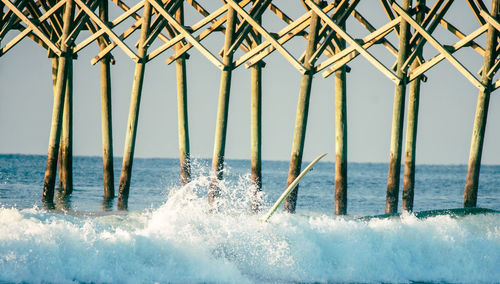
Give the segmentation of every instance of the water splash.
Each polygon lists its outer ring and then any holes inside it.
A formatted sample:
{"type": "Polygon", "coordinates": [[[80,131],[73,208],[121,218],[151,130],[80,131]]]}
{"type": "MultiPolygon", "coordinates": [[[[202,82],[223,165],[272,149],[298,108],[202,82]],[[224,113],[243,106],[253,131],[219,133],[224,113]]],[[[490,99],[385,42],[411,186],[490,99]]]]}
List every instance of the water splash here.
{"type": "Polygon", "coordinates": [[[172,187],[164,204],[156,209],[125,214],[110,213],[99,215],[92,215],[76,212],[60,213],[48,212],[38,209],[0,208],[0,280],[10,282],[57,282],[61,283],[82,282],[134,283],[141,282],[223,282],[227,283],[298,282],[407,282],[411,281],[458,282],[497,282],[500,277],[500,215],[492,213],[458,217],[447,215],[429,217],[421,219],[409,214],[394,218],[378,218],[363,220],[308,213],[293,215],[278,213],[267,223],[258,222],[258,215],[249,214],[251,183],[248,176],[242,176],[235,182],[222,182],[219,213],[210,214],[207,202],[209,175],[202,175],[184,187],[172,187]]]}

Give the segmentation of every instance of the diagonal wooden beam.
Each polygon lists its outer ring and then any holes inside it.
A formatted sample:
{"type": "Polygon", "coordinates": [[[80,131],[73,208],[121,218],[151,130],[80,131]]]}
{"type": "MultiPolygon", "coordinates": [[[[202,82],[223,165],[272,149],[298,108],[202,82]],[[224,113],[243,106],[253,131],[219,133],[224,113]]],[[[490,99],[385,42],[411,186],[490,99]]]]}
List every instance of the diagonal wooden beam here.
{"type": "Polygon", "coordinates": [[[465,77],[475,86],[482,91],[486,88],[472,73],[468,70],[456,59],[451,55],[449,51],[444,48],[437,40],[424,29],[414,21],[412,17],[407,14],[398,4],[394,3],[392,5],[393,9],[411,25],[417,32],[421,33],[424,38],[439,52],[465,77]]]}
{"type": "MultiPolygon", "coordinates": [[[[144,4],[144,1],[140,1],[134,6],[119,16],[114,20],[110,24],[110,29],[118,25],[128,18],[134,13],[143,8],[144,4]]],[[[98,38],[106,33],[104,29],[100,29],[94,33],[86,39],[79,43],[74,49],[75,53],[87,46],[98,38]]],[[[140,25],[140,20],[137,20],[132,26],[134,32],[140,25]]],[[[113,41],[107,48],[111,45],[113,45],[113,49],[117,44],[113,41]]],[[[100,58],[96,60],[100,61],[100,58]]]]}
{"type": "Polygon", "coordinates": [[[236,3],[232,0],[227,0],[228,4],[234,8],[237,13],[244,17],[245,20],[251,25],[263,36],[270,41],[273,46],[300,72],[303,73],[307,72],[303,65],[298,62],[284,47],[259,24],[244,10],[236,3]]]}
{"type": "MultiPolygon", "coordinates": [[[[82,10],[80,10],[76,16],[74,22],[73,29],[68,37],[65,42],[66,45],[69,46],[73,45],[74,42],[85,25],[89,18],[89,16],[82,10]]],[[[93,12],[97,8],[100,0],[94,0],[94,2],[88,1],[91,3],[90,8],[93,12]]]]}
{"type": "Polygon", "coordinates": [[[394,82],[394,83],[399,84],[401,78],[399,78],[369,52],[363,48],[360,44],[349,35],[340,27],[335,23],[314,3],[310,0],[306,0],[306,2],[313,11],[317,13],[320,18],[328,25],[334,29],[341,38],[351,45],[373,65],[381,72],[394,82]]]}
{"type": "MultiPolygon", "coordinates": [[[[279,31],[277,40],[281,44],[283,44],[290,40],[309,26],[311,15],[312,17],[312,11],[309,11],[300,17],[292,23],[279,31]]],[[[266,40],[253,49],[249,52],[239,58],[235,63],[236,67],[248,61],[246,65],[247,68],[257,63],[263,59],[275,50],[270,41],[266,40]]],[[[323,9],[324,12],[327,13],[335,7],[333,2],[323,9]]]]}
{"type": "MultiPolygon", "coordinates": [[[[32,27],[28,27],[25,29],[15,37],[6,45],[0,50],[0,55],[4,54],[12,48],[18,43],[25,37],[29,35],[32,31],[32,27]]],[[[38,21],[41,23],[48,19],[49,17],[65,4],[65,1],[60,1],[48,11],[38,18],[38,21]]],[[[48,47],[46,44],[45,45],[48,47]]]]}
{"type": "MultiPolygon", "coordinates": [[[[409,82],[417,78],[431,68],[446,58],[444,54],[440,53],[427,61],[414,70],[409,74],[409,82]]],[[[451,47],[450,53],[455,52],[463,47],[468,45],[473,40],[481,35],[487,31],[488,26],[489,25],[485,24],[467,36],[461,39],[457,42],[451,47]]]]}
{"type": "Polygon", "coordinates": [[[59,56],[60,56],[62,52],[35,24],[20,11],[8,0],[1,0],[7,7],[13,11],[19,19],[28,25],[28,27],[32,29],[32,32],[36,34],[51,50],[59,56]]]}
{"type": "MultiPolygon", "coordinates": [[[[346,64],[355,58],[360,54],[353,45],[348,47],[337,53],[317,66],[317,72],[318,72],[335,63],[335,65],[330,68],[321,75],[325,78],[329,76],[346,64]]],[[[393,30],[401,21],[401,17],[398,17],[381,27],[361,40],[363,41],[362,46],[365,49],[367,49],[378,42],[393,30]]]]}
{"type": "MultiPolygon", "coordinates": [[[[460,39],[464,39],[467,35],[462,32],[457,28],[453,25],[444,19],[441,19],[440,24],[460,39]]],[[[484,56],[485,52],[485,51],[480,45],[473,41],[471,41],[470,44],[471,47],[482,56],[484,56]]]]}
{"type": "MultiPolygon", "coordinates": [[[[3,16],[1,20],[2,20],[2,24],[0,26],[2,28],[0,32],[0,39],[3,39],[6,34],[11,30],[11,28],[16,22],[19,18],[15,16],[15,15],[11,9],[9,9],[3,16]]],[[[28,1],[24,0],[17,0],[19,1],[14,1],[13,5],[19,8],[19,10],[23,10],[27,3],[26,2],[28,1]]]]}
{"type": "MultiPolygon", "coordinates": [[[[74,0],[77,5],[81,7],[89,16],[100,28],[105,30],[105,32],[119,47],[133,60],[137,62],[139,59],[138,55],[133,52],[111,29],[96,15],[94,13],[82,0],[74,0]]],[[[90,62],[93,64],[98,63],[96,62],[92,63],[92,61],[90,62]]]]}
{"type": "Polygon", "coordinates": [[[162,16],[166,18],[169,22],[180,34],[184,35],[184,38],[192,44],[196,48],[211,62],[220,69],[224,69],[224,64],[220,61],[209,51],[202,45],[180,24],[169,14],[165,11],[161,5],[155,0],[148,0],[151,4],[162,16]]]}

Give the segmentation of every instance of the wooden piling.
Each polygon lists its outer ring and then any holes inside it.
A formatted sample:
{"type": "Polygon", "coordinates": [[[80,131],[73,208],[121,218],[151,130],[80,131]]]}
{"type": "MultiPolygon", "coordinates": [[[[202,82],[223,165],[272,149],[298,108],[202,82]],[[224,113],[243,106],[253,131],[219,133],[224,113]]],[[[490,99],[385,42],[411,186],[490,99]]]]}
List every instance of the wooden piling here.
{"type": "Polygon", "coordinates": [[[210,189],[208,199],[209,205],[214,205],[214,201],[220,194],[219,182],[223,177],[223,168],[226,138],[228,114],[230,91],[232,70],[233,68],[233,53],[228,52],[232,44],[235,30],[235,20],[236,14],[233,8],[229,8],[227,12],[227,24],[225,34],[225,38],[223,59],[224,69],[221,73],[220,90],[216,125],[213,158],[212,161],[212,167],[213,175],[210,184],[210,189]]]}
{"type": "MultiPolygon", "coordinates": [[[[492,78],[489,78],[488,74],[494,63],[496,58],[497,32],[491,23],[488,27],[487,35],[486,50],[484,57],[484,64],[482,69],[481,82],[485,86],[485,90],[479,92],[470,149],[469,163],[468,166],[466,182],[464,193],[464,199],[463,204],[464,208],[469,207],[476,207],[477,203],[477,197],[481,162],[484,139],[489,104],[490,96],[492,89],[492,78]]],[[[493,0],[491,6],[491,16],[496,19],[498,15],[499,0],[493,0]]]]}
{"type": "Polygon", "coordinates": [[[260,62],[251,67],[251,178],[254,189],[253,195],[251,201],[251,212],[258,212],[261,206],[258,194],[261,190],[262,186],[262,175],[261,171],[262,165],[261,157],[262,139],[262,82],[262,68],[260,62]]]}
{"type": "Polygon", "coordinates": [[[62,129],[60,141],[60,179],[62,191],[62,197],[65,197],[71,194],[73,190],[72,155],[73,151],[73,59],[69,57],[67,64],[67,69],[66,83],[62,124],[62,129]]]}
{"type": "Polygon", "coordinates": [[[138,119],[139,115],[140,101],[145,68],[145,58],[147,54],[147,49],[144,45],[149,33],[149,28],[151,20],[151,6],[150,2],[146,1],[144,7],[142,24],[138,50],[138,54],[139,60],[136,64],[132,89],[125,143],[123,155],[122,169],[120,179],[117,206],[119,210],[127,210],[128,206],[128,200],[132,169],[138,119]]]}
{"type": "MultiPolygon", "coordinates": [[[[104,196],[104,200],[109,200],[115,197],[114,189],[113,141],[112,132],[112,110],[111,85],[110,62],[110,56],[106,55],[100,62],[101,82],[101,107],[102,139],[103,161],[103,174],[104,196]]],[[[100,3],[100,11],[99,9],[100,19],[107,23],[108,19],[108,0],[102,0],[100,3]]],[[[99,46],[101,51],[106,48],[105,42],[100,39],[99,46]]]]}
{"type": "MultiPolygon", "coordinates": [[[[259,212],[261,205],[261,200],[259,197],[259,193],[262,189],[262,155],[261,151],[262,147],[262,71],[263,63],[259,62],[251,67],[251,177],[253,188],[253,192],[252,194],[250,208],[252,212],[259,212]]],[[[254,37],[254,41],[251,48],[256,48],[261,42],[261,36],[259,35],[254,37]]],[[[260,14],[255,20],[260,24],[261,22],[261,17],[260,14]]]]}
{"type": "MultiPolygon", "coordinates": [[[[50,135],[49,140],[47,160],[43,189],[42,201],[49,204],[53,203],[55,180],[57,165],[59,146],[61,134],[61,126],[63,111],[66,86],[66,79],[68,71],[67,64],[71,60],[72,55],[68,53],[69,49],[65,44],[61,44],[61,51],[64,53],[59,57],[58,62],[57,80],[55,90],[50,135]]],[[[61,42],[65,42],[72,27],[72,21],[74,13],[74,4],[73,0],[68,0],[65,5],[64,22],[61,38],[61,42]]]]}
{"type": "MultiPolygon", "coordinates": [[[[181,184],[184,185],[191,181],[190,149],[188,115],[187,92],[186,67],[186,56],[184,54],[176,60],[177,84],[177,95],[178,117],[178,128],[179,150],[179,157],[181,180],[181,184]]],[[[176,19],[180,24],[184,24],[184,10],[182,3],[176,13],[176,19]]],[[[176,45],[176,50],[179,50],[184,46],[180,43],[176,45]]]]}
{"type": "MultiPolygon", "coordinates": [[[[404,113],[406,86],[406,76],[405,72],[402,68],[408,54],[409,25],[406,21],[402,19],[400,25],[399,42],[399,46],[396,75],[402,80],[396,85],[394,99],[390,154],[389,169],[387,185],[387,192],[385,213],[397,213],[399,190],[401,163],[402,138],[402,134],[404,119],[404,113]]],[[[409,11],[411,4],[411,0],[403,0],[402,7],[405,11],[409,11]]]]}
{"type": "MultiPolygon", "coordinates": [[[[287,183],[287,187],[295,180],[300,173],[304,146],[307,123],[309,104],[314,68],[309,62],[309,61],[315,50],[317,43],[317,36],[319,25],[319,18],[316,13],[312,13],[306,51],[305,50],[304,65],[307,71],[302,76],[299,95],[294,132],[294,137],[292,147],[287,183]]],[[[299,187],[297,186],[290,194],[284,202],[284,211],[291,213],[295,212],[297,196],[299,187]]],[[[316,5],[320,0],[315,0],[316,5]]]]}
{"type": "MultiPolygon", "coordinates": [[[[335,163],[335,183],[334,187],[335,191],[335,215],[345,215],[347,212],[347,121],[346,78],[346,67],[344,66],[335,72],[335,134],[335,150],[336,154],[335,163]]],[[[339,40],[339,47],[336,48],[336,53],[345,48],[345,40],[339,40]]],[[[341,27],[345,29],[345,24],[341,27]]]]}
{"type": "MultiPolygon", "coordinates": [[[[417,132],[419,108],[420,88],[420,77],[418,77],[410,82],[409,90],[408,111],[406,136],[405,155],[404,180],[403,183],[402,210],[411,212],[413,209],[414,194],[415,178],[415,166],[416,148],[417,132]]],[[[416,20],[421,25],[425,18],[425,14],[426,0],[416,0],[416,7],[417,9],[416,20]]],[[[419,66],[417,60],[414,60],[411,65],[411,69],[414,70],[419,66]]],[[[422,55],[422,49],[420,48],[415,58],[420,58],[422,55]]]]}

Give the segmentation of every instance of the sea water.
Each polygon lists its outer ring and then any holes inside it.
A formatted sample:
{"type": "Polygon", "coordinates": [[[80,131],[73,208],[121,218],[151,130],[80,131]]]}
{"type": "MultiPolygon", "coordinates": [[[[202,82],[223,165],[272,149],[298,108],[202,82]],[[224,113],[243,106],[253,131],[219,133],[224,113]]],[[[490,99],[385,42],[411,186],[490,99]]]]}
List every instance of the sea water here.
{"type": "MultiPolygon", "coordinates": [[[[249,213],[250,196],[253,189],[249,177],[250,161],[232,160],[226,163],[218,213],[208,213],[207,195],[210,179],[209,160],[193,161],[193,181],[184,187],[180,187],[178,161],[171,159],[135,159],[128,212],[117,211],[115,205],[102,202],[102,161],[96,157],[75,157],[74,162],[74,192],[69,199],[55,198],[55,210],[46,210],[41,201],[45,156],[0,155],[0,282],[101,283],[208,282],[239,283],[341,282],[415,282],[500,283],[500,213],[485,213],[469,215],[441,214],[424,217],[407,213],[391,218],[359,218],[383,213],[385,205],[385,189],[387,165],[355,163],[349,165],[348,217],[333,217],[333,163],[321,162],[301,181],[296,214],[285,214],[279,210],[266,224],[258,220],[261,215],[249,213]]],[[[466,166],[424,166],[416,167],[415,211],[461,207],[466,166]]],[[[263,166],[263,191],[261,196],[264,210],[268,209],[284,189],[288,166],[288,162],[264,161],[263,166]]],[[[478,206],[500,211],[500,166],[482,166],[481,171],[478,206]]],[[[120,162],[117,158],[114,165],[119,169],[120,162]]],[[[120,172],[115,170],[115,181],[120,172]]]]}

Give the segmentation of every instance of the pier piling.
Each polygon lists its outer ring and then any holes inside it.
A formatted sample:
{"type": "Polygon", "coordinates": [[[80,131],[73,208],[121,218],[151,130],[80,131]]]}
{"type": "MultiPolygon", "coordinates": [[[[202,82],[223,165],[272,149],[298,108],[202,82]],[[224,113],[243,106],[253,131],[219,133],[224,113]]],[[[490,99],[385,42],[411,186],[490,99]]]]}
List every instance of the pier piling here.
{"type": "MultiPolygon", "coordinates": [[[[400,24],[399,37],[399,46],[396,75],[400,80],[395,89],[393,113],[391,137],[389,168],[387,187],[386,206],[385,213],[389,214],[397,212],[400,180],[402,137],[404,118],[404,113],[406,86],[406,71],[401,69],[408,55],[409,24],[403,19],[400,24]]],[[[403,0],[402,6],[404,11],[409,11],[411,4],[411,0],[403,0]]]]}
{"type": "Polygon", "coordinates": [[[152,10],[150,2],[146,1],[144,5],[144,13],[141,27],[141,31],[138,49],[138,55],[139,59],[136,64],[132,89],[126,133],[126,137],[123,155],[122,167],[119,186],[119,190],[117,204],[118,209],[123,210],[127,210],[128,206],[128,200],[130,185],[137,129],[139,114],[140,104],[145,67],[146,63],[145,58],[147,54],[147,48],[144,44],[149,34],[149,30],[151,19],[151,10],[152,10]]]}
{"type": "MultiPolygon", "coordinates": [[[[262,68],[261,63],[257,63],[251,67],[251,177],[254,188],[253,195],[251,201],[251,212],[258,212],[261,206],[258,194],[262,188],[262,155],[261,151],[262,147],[262,68]]],[[[255,45],[259,44],[261,42],[257,42],[255,45]]]]}
{"type": "Polygon", "coordinates": [[[62,196],[66,197],[72,193],[73,189],[73,173],[72,169],[73,161],[72,163],[73,149],[73,60],[70,56],[67,63],[67,69],[64,103],[64,107],[62,121],[62,129],[60,143],[60,179],[62,191],[62,196]]]}
{"type": "Polygon", "coordinates": [[[213,175],[211,179],[208,199],[209,205],[214,205],[215,200],[220,194],[219,181],[223,179],[223,174],[225,147],[227,128],[228,113],[232,71],[233,67],[233,53],[229,52],[231,46],[232,46],[235,28],[236,13],[233,8],[229,8],[227,12],[227,24],[225,34],[224,50],[223,59],[224,68],[221,72],[220,88],[215,135],[214,148],[212,162],[212,167],[213,175]]]}
{"type": "MultiPolygon", "coordinates": [[[[335,162],[335,182],[334,187],[335,193],[335,207],[334,211],[335,215],[345,215],[347,212],[347,110],[346,87],[346,67],[345,65],[336,72],[334,81],[335,89],[335,151],[336,155],[335,162]]],[[[345,40],[338,40],[339,45],[336,49],[336,53],[341,52],[341,50],[345,48],[345,40]]],[[[345,28],[345,23],[343,23],[342,28],[345,28]]]]}
{"type": "MultiPolygon", "coordinates": [[[[402,203],[402,210],[407,211],[412,211],[413,209],[415,178],[415,165],[417,133],[420,95],[420,76],[410,82],[409,90],[408,109],[406,137],[405,152],[405,161],[403,186],[402,203]]],[[[425,8],[426,0],[417,0],[416,5],[417,12],[416,15],[416,20],[420,25],[424,21],[425,15],[425,8]]],[[[419,67],[418,61],[415,59],[411,65],[411,70],[414,70],[419,67]]],[[[421,48],[417,50],[416,59],[421,58],[422,54],[422,50],[421,48]]]]}
{"type": "MultiPolygon", "coordinates": [[[[315,51],[317,45],[318,37],[317,35],[319,27],[319,16],[314,12],[311,17],[310,27],[304,59],[304,66],[307,70],[302,76],[296,115],[296,119],[294,131],[294,135],[288,175],[286,187],[288,187],[297,177],[300,174],[307,124],[310,96],[314,71],[314,67],[309,61],[315,51]]],[[[299,186],[297,186],[284,201],[284,211],[291,213],[295,212],[297,198],[299,186]]],[[[318,4],[320,0],[314,0],[314,3],[318,4]]]]}
{"type": "MultiPolygon", "coordinates": [[[[112,133],[112,108],[110,62],[110,56],[108,53],[100,62],[100,75],[101,107],[101,120],[103,164],[103,183],[104,189],[103,195],[104,200],[109,200],[113,199],[115,195],[114,188],[113,138],[112,133]]],[[[108,20],[108,0],[101,0],[99,10],[100,19],[107,23],[108,20]]],[[[99,45],[100,51],[103,51],[106,47],[104,40],[100,40],[99,45]]]]}
{"type": "MultiPolygon", "coordinates": [[[[190,149],[188,115],[187,92],[186,65],[186,55],[184,54],[176,60],[177,84],[177,95],[178,117],[178,128],[179,150],[179,158],[181,178],[181,184],[184,185],[191,181],[190,149]]],[[[184,9],[182,3],[176,13],[176,19],[180,24],[184,24],[184,9]]],[[[183,45],[180,43],[175,47],[178,52],[182,49],[183,45]]]]}
{"type": "MultiPolygon", "coordinates": [[[[496,49],[497,45],[497,31],[493,25],[489,24],[487,34],[486,51],[484,57],[484,62],[481,77],[481,83],[485,86],[484,90],[479,92],[472,136],[471,141],[469,160],[465,187],[463,204],[464,208],[469,207],[476,207],[477,203],[477,197],[479,182],[479,178],[484,138],[488,112],[491,89],[492,89],[492,79],[489,75],[489,72],[495,62],[497,55],[496,49]]],[[[490,15],[497,20],[498,13],[499,0],[492,0],[490,15]]]]}
{"type": "MultiPolygon", "coordinates": [[[[43,189],[42,201],[49,204],[53,203],[55,181],[61,134],[61,128],[66,87],[66,81],[68,70],[68,61],[72,60],[72,54],[67,52],[70,50],[65,44],[61,44],[61,51],[64,53],[60,55],[58,61],[57,80],[55,90],[51,124],[51,128],[49,140],[46,168],[43,189]]],[[[61,38],[61,42],[64,43],[69,34],[72,26],[72,22],[74,11],[74,5],[73,0],[68,0],[65,5],[64,22],[61,38]]]]}

